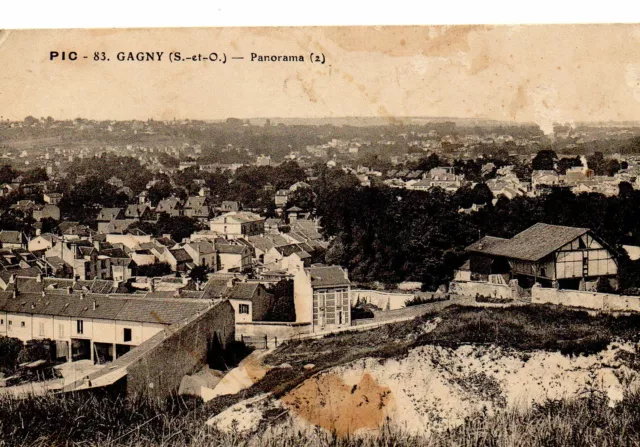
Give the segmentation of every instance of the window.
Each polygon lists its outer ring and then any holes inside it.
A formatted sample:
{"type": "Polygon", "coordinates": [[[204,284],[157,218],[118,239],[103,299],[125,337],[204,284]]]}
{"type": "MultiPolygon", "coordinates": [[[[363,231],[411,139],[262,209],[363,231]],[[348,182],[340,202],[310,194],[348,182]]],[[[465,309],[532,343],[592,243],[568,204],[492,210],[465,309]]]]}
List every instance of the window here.
{"type": "Polygon", "coordinates": [[[8,324],[11,328],[12,324],[12,320],[9,320],[8,323],[8,324]]]}
{"type": "Polygon", "coordinates": [[[83,334],[83,320],[77,320],[77,334],[83,334]]]}
{"type": "Polygon", "coordinates": [[[23,329],[26,325],[27,324],[23,321],[21,321],[21,326],[23,329]]]}
{"type": "Polygon", "coordinates": [[[4,319],[0,319],[0,325],[4,325],[4,319]]]}
{"type": "Polygon", "coordinates": [[[249,314],[249,305],[247,304],[240,304],[239,307],[239,313],[242,314],[249,314]]]}
{"type": "Polygon", "coordinates": [[[59,326],[59,337],[62,338],[64,337],[64,324],[60,323],[59,326]]]}
{"type": "Polygon", "coordinates": [[[44,323],[40,322],[39,325],[39,336],[40,336],[44,337],[45,333],[44,323]]]}
{"type": "Polygon", "coordinates": [[[132,329],[130,328],[124,328],[124,332],[123,337],[124,342],[131,342],[132,340],[132,329]]]}

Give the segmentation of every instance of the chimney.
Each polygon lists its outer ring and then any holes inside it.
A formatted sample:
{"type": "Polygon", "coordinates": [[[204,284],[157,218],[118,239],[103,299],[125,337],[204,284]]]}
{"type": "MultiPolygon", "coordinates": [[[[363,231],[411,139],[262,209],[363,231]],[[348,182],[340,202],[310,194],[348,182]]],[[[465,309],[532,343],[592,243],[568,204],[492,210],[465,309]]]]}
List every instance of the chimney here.
{"type": "Polygon", "coordinates": [[[155,278],[150,278],[150,284],[149,288],[150,292],[154,292],[155,290],[155,278]]]}
{"type": "Polygon", "coordinates": [[[94,242],[93,240],[93,245],[95,249],[99,251],[101,249],[100,245],[100,241],[96,240],[94,242]]]}
{"type": "Polygon", "coordinates": [[[17,298],[17,295],[18,293],[16,289],[13,289],[12,298],[15,299],[17,298]]]}
{"type": "Polygon", "coordinates": [[[67,294],[70,295],[72,294],[72,289],[73,291],[72,287],[67,287],[67,294]]]}
{"type": "Polygon", "coordinates": [[[36,282],[41,283],[42,281],[42,274],[38,274],[36,277],[36,282]]]}
{"type": "Polygon", "coordinates": [[[15,284],[16,280],[16,275],[14,274],[12,274],[10,275],[9,284],[15,284]]]}
{"type": "Polygon", "coordinates": [[[46,295],[44,289],[41,293],[42,297],[44,298],[46,295]]]}
{"type": "Polygon", "coordinates": [[[97,306],[96,303],[95,299],[94,301],[93,299],[92,308],[95,312],[97,306]]]}

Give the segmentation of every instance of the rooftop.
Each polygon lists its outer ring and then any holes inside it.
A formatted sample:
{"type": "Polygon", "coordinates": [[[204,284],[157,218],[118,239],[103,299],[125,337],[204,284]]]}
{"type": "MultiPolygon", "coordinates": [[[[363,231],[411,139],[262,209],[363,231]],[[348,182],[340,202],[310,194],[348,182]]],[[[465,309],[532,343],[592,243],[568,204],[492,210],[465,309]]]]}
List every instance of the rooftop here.
{"type": "Polygon", "coordinates": [[[538,223],[509,239],[486,236],[467,247],[467,251],[530,261],[537,261],[555,251],[591,230],[584,228],[560,226],[542,223],[538,223]]]}

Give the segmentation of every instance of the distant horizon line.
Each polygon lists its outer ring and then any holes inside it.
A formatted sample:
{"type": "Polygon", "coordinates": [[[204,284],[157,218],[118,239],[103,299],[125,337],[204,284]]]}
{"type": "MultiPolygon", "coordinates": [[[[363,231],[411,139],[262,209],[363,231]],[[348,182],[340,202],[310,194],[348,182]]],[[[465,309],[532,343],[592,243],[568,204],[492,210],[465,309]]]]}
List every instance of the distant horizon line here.
{"type": "MultiPolygon", "coordinates": [[[[12,119],[8,118],[3,122],[22,122],[29,116],[39,120],[50,117],[57,121],[73,121],[78,119],[101,122],[109,121],[120,122],[135,122],[156,121],[161,122],[184,121],[200,121],[210,123],[224,122],[230,119],[235,119],[249,122],[253,120],[262,121],[318,121],[363,120],[378,121],[382,125],[407,124],[393,122],[407,120],[425,120],[438,123],[450,121],[469,122],[482,122],[508,125],[513,126],[541,126],[534,121],[507,121],[494,118],[472,117],[434,116],[409,115],[399,116],[352,115],[331,117],[297,117],[263,116],[246,117],[230,116],[223,118],[182,118],[160,119],[155,117],[119,119],[109,118],[88,118],[84,117],[66,118],[55,118],[50,115],[46,117],[37,117],[33,115],[28,115],[23,119],[12,119]]],[[[583,120],[570,122],[554,122],[553,126],[571,127],[583,125],[611,124],[618,125],[628,124],[640,126],[640,120],[612,120],[599,120],[587,121],[583,120]]]]}

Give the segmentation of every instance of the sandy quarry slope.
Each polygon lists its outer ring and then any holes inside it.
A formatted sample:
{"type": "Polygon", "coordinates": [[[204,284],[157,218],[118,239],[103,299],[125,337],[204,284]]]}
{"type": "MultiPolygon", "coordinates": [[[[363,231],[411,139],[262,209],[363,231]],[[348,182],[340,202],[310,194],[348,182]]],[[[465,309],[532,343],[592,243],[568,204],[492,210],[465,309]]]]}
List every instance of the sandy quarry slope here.
{"type": "Polygon", "coordinates": [[[613,405],[622,398],[623,390],[637,385],[638,373],[627,367],[624,360],[634,353],[633,346],[612,343],[599,354],[569,358],[556,352],[535,351],[527,353],[490,346],[462,346],[456,349],[428,345],[412,349],[405,358],[389,359],[365,358],[321,372],[308,379],[279,399],[266,394],[237,404],[210,419],[207,423],[223,430],[232,429],[256,433],[266,425],[281,425],[300,430],[321,428],[341,434],[354,433],[374,433],[385,422],[412,433],[423,434],[462,424],[465,418],[480,410],[490,414],[502,408],[530,406],[533,402],[576,396],[596,389],[605,392],[613,405]]]}

